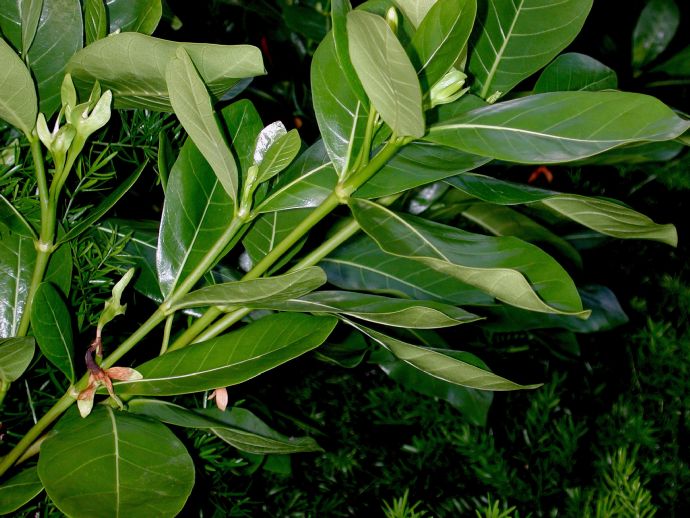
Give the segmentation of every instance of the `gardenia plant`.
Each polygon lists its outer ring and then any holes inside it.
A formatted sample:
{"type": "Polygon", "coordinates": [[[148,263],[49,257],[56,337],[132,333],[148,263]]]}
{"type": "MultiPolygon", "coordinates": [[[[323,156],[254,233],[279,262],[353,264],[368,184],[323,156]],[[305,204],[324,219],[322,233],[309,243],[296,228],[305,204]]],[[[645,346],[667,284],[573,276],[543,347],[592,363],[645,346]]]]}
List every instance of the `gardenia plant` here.
{"type": "Polygon", "coordinates": [[[250,101],[236,98],[252,77],[265,73],[260,51],[254,47],[173,42],[150,36],[161,17],[161,2],[115,0],[75,0],[0,0],[0,117],[16,129],[15,153],[30,153],[38,189],[30,201],[0,197],[0,399],[43,357],[70,385],[49,410],[4,453],[0,463],[0,512],[16,511],[44,490],[67,516],[173,516],[182,509],[195,483],[192,458],[170,427],[206,429],[242,451],[263,454],[315,451],[320,446],[310,437],[289,438],[273,430],[244,408],[227,409],[227,387],[241,383],[313,350],[334,363],[353,364],[369,354],[394,378],[409,381],[428,394],[452,394],[467,414],[486,419],[487,392],[535,388],[540,384],[521,385],[493,372],[445,328],[470,325],[496,329],[554,327],[590,331],[603,327],[609,317],[611,294],[605,290],[579,292],[565,267],[532,242],[545,243],[572,268],[582,263],[578,250],[548,227],[552,221],[570,220],[604,236],[655,240],[675,246],[675,227],[657,224],[620,202],[538,189],[489,176],[480,169],[491,161],[516,164],[607,163],[678,151],[690,123],[654,97],[616,90],[615,72],[592,58],[556,57],[581,30],[593,0],[538,1],[480,0],[371,0],[353,10],[346,0],[332,0],[332,29],[318,47],[311,68],[311,88],[321,138],[309,146],[279,121],[265,125],[250,101]],[[88,141],[112,119],[112,110],[173,111],[188,136],[177,157],[167,156],[169,145],[159,148],[158,172],[166,196],[157,232],[135,220],[103,219],[148,168],[145,164],[70,225],[65,217],[65,190],[89,150],[88,141]],[[67,302],[72,280],[70,243],[88,233],[127,236],[132,269],[116,284],[87,345],[75,342],[72,326],[75,311],[67,302]],[[129,318],[120,299],[133,287],[158,305],[132,333],[123,334],[114,323],[129,318]],[[220,409],[185,408],[168,397],[203,392],[214,395],[220,409]],[[533,91],[513,90],[542,69],[533,91]],[[138,351],[135,365],[130,350],[157,341],[159,346],[138,351]]]}

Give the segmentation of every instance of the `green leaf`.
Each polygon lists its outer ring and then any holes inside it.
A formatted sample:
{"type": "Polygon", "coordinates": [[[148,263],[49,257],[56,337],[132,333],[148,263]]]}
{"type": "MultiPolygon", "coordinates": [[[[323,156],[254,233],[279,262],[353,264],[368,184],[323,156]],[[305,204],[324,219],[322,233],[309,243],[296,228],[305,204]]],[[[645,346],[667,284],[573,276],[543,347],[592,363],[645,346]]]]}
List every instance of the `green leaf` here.
{"type": "Polygon", "coordinates": [[[406,18],[412,23],[415,28],[419,27],[426,15],[438,0],[395,0],[395,2],[403,12],[406,18]]]}
{"type": "Polygon", "coordinates": [[[0,38],[0,118],[21,130],[25,135],[30,136],[36,121],[37,113],[37,101],[35,87],[29,71],[16,53],[4,40],[0,38]]]}
{"type": "MultiPolygon", "coordinates": [[[[445,400],[460,411],[471,423],[477,426],[485,426],[489,409],[493,400],[493,392],[468,388],[444,381],[420,370],[399,359],[385,349],[381,348],[370,356],[370,361],[377,364],[387,375],[401,385],[424,395],[445,400]]],[[[435,351],[487,370],[487,366],[476,357],[469,353],[445,349],[435,351]]]]}
{"type": "Polygon", "coordinates": [[[136,32],[149,35],[153,33],[157,26],[162,16],[162,4],[161,0],[106,0],[109,23],[109,32],[114,33],[118,31],[125,32],[136,32]]]}
{"type": "Polygon", "coordinates": [[[231,282],[205,287],[190,293],[181,298],[170,310],[174,311],[184,308],[201,306],[250,304],[283,300],[303,296],[324,284],[327,279],[322,269],[317,267],[310,267],[282,275],[250,280],[231,282]]]}
{"type": "Polygon", "coordinates": [[[430,329],[453,326],[478,320],[480,317],[454,306],[432,301],[407,300],[361,293],[341,291],[318,291],[293,300],[284,300],[268,299],[256,302],[248,302],[246,306],[281,311],[342,314],[368,321],[390,326],[420,329],[430,329]]]}
{"type": "Polygon", "coordinates": [[[334,317],[316,317],[290,313],[282,313],[267,316],[240,329],[181,350],[171,352],[136,367],[145,379],[137,381],[118,383],[116,391],[121,394],[146,395],[170,395],[190,393],[238,384],[274,368],[319,346],[329,336],[337,321],[334,317]]]}
{"type": "Polygon", "coordinates": [[[161,222],[156,260],[158,276],[163,296],[167,297],[187,274],[191,272],[199,261],[224,232],[233,217],[233,202],[221,185],[218,179],[192,141],[187,139],[171,171],[167,187],[161,222]]]}
{"type": "Polygon", "coordinates": [[[534,87],[534,93],[540,93],[562,91],[594,91],[610,89],[617,89],[618,83],[616,72],[595,59],[583,54],[575,53],[566,53],[559,56],[545,68],[539,77],[534,87]]]}
{"type": "Polygon", "coordinates": [[[177,116],[185,129],[215,173],[226,192],[235,203],[237,199],[238,179],[237,168],[229,148],[225,141],[217,122],[210,98],[203,81],[197,72],[191,59],[184,48],[178,48],[176,56],[168,65],[166,75],[167,86],[170,94],[170,101],[177,116]]]}
{"type": "Polygon", "coordinates": [[[301,145],[301,140],[297,130],[293,129],[280,137],[267,149],[260,163],[257,181],[264,182],[270,179],[282,171],[290,165],[299,152],[301,145]]]}
{"type": "Polygon", "coordinates": [[[432,86],[446,74],[460,57],[466,45],[473,26],[477,8],[476,0],[438,0],[429,11],[422,21],[412,39],[412,45],[415,51],[412,60],[416,70],[421,80],[424,91],[428,91],[432,86]]]}
{"type": "Polygon", "coordinates": [[[86,418],[81,418],[77,411],[70,411],[61,419],[49,437],[42,443],[38,466],[38,473],[50,498],[61,511],[69,516],[130,517],[175,516],[183,507],[194,485],[194,464],[184,446],[167,427],[158,422],[114,410],[109,407],[99,406],[86,418]]]}
{"type": "Polygon", "coordinates": [[[656,66],[651,70],[654,72],[662,72],[672,77],[686,77],[690,76],[690,45],[677,53],[667,60],[656,66]]]}
{"type": "Polygon", "coordinates": [[[475,169],[489,162],[490,158],[467,153],[448,147],[429,142],[417,141],[405,146],[370,179],[355,192],[355,197],[371,199],[404,192],[410,189],[441,180],[468,171],[475,169]]]}
{"type": "Polygon", "coordinates": [[[510,0],[488,0],[478,16],[468,64],[469,75],[474,77],[473,90],[485,99],[499,92],[501,96],[545,65],[571,42],[580,31],[592,6],[593,0],[568,0],[546,3],[542,0],[521,0],[517,3],[510,0]]]}
{"type": "Polygon", "coordinates": [[[230,137],[231,146],[234,151],[241,170],[242,184],[245,185],[248,169],[254,164],[254,152],[256,139],[264,126],[258,113],[251,101],[247,100],[241,100],[227,106],[222,109],[221,113],[230,137]]]}
{"type": "Polygon", "coordinates": [[[36,251],[33,240],[34,239],[10,232],[4,224],[0,221],[0,273],[2,280],[0,284],[0,337],[8,337],[17,335],[18,329],[28,293],[36,258],[36,251]]]}
{"type": "Polygon", "coordinates": [[[514,236],[528,242],[537,244],[541,243],[550,245],[573,262],[578,268],[582,268],[582,259],[579,253],[569,242],[552,232],[529,217],[508,207],[486,203],[473,203],[462,211],[462,216],[479,225],[495,235],[502,236],[514,236]]]}
{"type": "Polygon", "coordinates": [[[665,105],[653,97],[631,93],[608,91],[604,92],[562,92],[539,94],[476,109],[432,126],[424,139],[467,152],[513,162],[536,164],[565,162],[585,158],[628,143],[671,140],[690,128],[690,122],[683,120],[665,105]]]}
{"type": "MultiPolygon", "coordinates": [[[[296,209],[263,214],[256,220],[251,228],[242,241],[253,264],[256,264],[275,248],[311,211],[310,209],[296,209]]],[[[278,266],[274,265],[273,269],[276,269],[298,251],[301,247],[304,241],[303,240],[292,248],[288,257],[284,256],[278,266]]]]}
{"type": "MultiPolygon", "coordinates": [[[[339,176],[343,176],[353,167],[363,148],[369,109],[367,97],[358,92],[353,83],[362,88],[358,78],[348,80],[348,73],[355,73],[349,56],[342,57],[343,50],[338,48],[339,41],[335,37],[347,38],[346,34],[337,35],[334,29],[321,43],[314,54],[311,67],[311,84],[314,109],[321,136],[327,151],[339,176]]],[[[347,49],[347,41],[345,39],[339,43],[347,49]]]]}
{"type": "Polygon", "coordinates": [[[19,8],[21,15],[22,43],[22,56],[25,57],[29,50],[36,34],[43,6],[43,0],[19,0],[19,8]]]}
{"type": "Polygon", "coordinates": [[[108,35],[108,25],[106,8],[103,0],[84,0],[84,20],[86,44],[89,45],[95,41],[104,38],[108,35]]]}
{"type": "Polygon", "coordinates": [[[97,206],[79,219],[79,222],[66,233],[58,238],[57,243],[64,243],[78,236],[91,227],[99,220],[125,195],[138,179],[148,163],[146,160],[137,168],[137,170],[114,189],[110,193],[107,197],[100,202],[97,206]]]}
{"type": "Polygon", "coordinates": [[[679,9],[673,0],[650,0],[645,6],[638,20],[633,33],[632,63],[633,69],[639,69],[651,62],[665,50],[673,38],[679,26],[680,20],[679,9]]]}
{"type": "Polygon", "coordinates": [[[23,470],[0,486],[0,514],[3,515],[17,511],[39,494],[44,489],[38,475],[36,466],[23,470]]]}
{"type": "MultiPolygon", "coordinates": [[[[368,99],[354,69],[350,58],[347,31],[347,15],[352,9],[351,4],[349,0],[331,0],[331,14],[332,30],[335,46],[337,60],[345,78],[349,84],[350,88],[361,102],[368,106],[368,99]]],[[[312,85],[312,95],[314,95],[312,85]]],[[[325,36],[324,40],[329,39],[325,36]]]]}
{"type": "Polygon", "coordinates": [[[581,302],[573,281],[556,261],[536,247],[513,237],[490,237],[473,234],[444,225],[409,216],[404,217],[369,201],[351,200],[350,206],[355,217],[362,228],[386,252],[415,260],[426,266],[478,288],[502,301],[520,308],[546,313],[571,314],[586,317],[588,313],[582,310],[581,302]]]}
{"type": "Polygon", "coordinates": [[[10,338],[0,338],[0,383],[7,383],[17,380],[24,372],[28,367],[34,354],[35,344],[33,337],[14,337],[10,338]]]}
{"type": "Polygon", "coordinates": [[[65,297],[69,295],[73,277],[72,273],[73,269],[72,252],[70,245],[62,243],[51,254],[45,276],[43,280],[54,285],[65,297]]]}
{"type": "Polygon", "coordinates": [[[134,413],[148,416],[171,425],[183,427],[209,430],[226,442],[239,450],[257,454],[284,454],[317,451],[321,450],[317,443],[310,437],[288,438],[274,431],[248,410],[241,408],[233,408],[224,412],[220,412],[215,409],[203,409],[191,410],[165,401],[154,399],[136,399],[128,402],[128,410],[134,413]]]}
{"type": "Polygon", "coordinates": [[[362,11],[353,11],[348,14],[347,21],[350,54],[353,65],[372,104],[397,136],[422,137],[425,132],[425,124],[422,109],[421,89],[414,69],[400,43],[384,19],[376,15],[362,11]]]}
{"type": "Polygon", "coordinates": [[[268,196],[255,208],[255,212],[262,213],[317,206],[331,194],[337,183],[338,177],[324,146],[324,142],[319,140],[309,148],[286,170],[277,176],[273,187],[268,196]]]}
{"type": "Polygon", "coordinates": [[[23,216],[12,204],[12,203],[0,193],[0,219],[10,232],[20,235],[20,236],[32,239],[38,239],[35,231],[31,225],[23,216]]]}
{"type": "Polygon", "coordinates": [[[450,184],[468,194],[487,202],[504,205],[539,203],[563,216],[600,233],[621,239],[649,239],[675,246],[677,245],[677,233],[675,227],[670,224],[663,225],[655,223],[646,216],[615,202],[605,199],[592,198],[573,194],[564,194],[500,180],[494,178],[473,173],[468,173],[446,180],[450,184]]]}
{"type": "Polygon", "coordinates": [[[45,357],[64,374],[71,383],[75,381],[73,336],[70,313],[65,302],[59,292],[49,283],[43,281],[36,292],[31,312],[31,324],[33,333],[40,348],[45,357]]]}
{"type": "Polygon", "coordinates": [[[329,282],[343,289],[365,291],[411,298],[417,300],[434,300],[458,305],[489,304],[493,299],[478,289],[461,282],[456,278],[447,276],[433,269],[419,267],[419,263],[415,260],[388,254],[379,248],[374,241],[366,236],[362,236],[338,248],[321,262],[320,266],[326,271],[329,282]]]}
{"type": "Polygon", "coordinates": [[[507,391],[538,388],[542,384],[526,385],[521,385],[494,374],[489,371],[447,355],[437,350],[410,344],[385,335],[371,329],[349,322],[352,326],[361,331],[408,365],[440,380],[469,388],[494,391],[507,391]]]}
{"type": "Polygon", "coordinates": [[[328,15],[321,9],[299,5],[294,3],[281,4],[283,22],[287,28],[312,40],[319,42],[324,38],[328,29],[328,15]]]}
{"type": "Polygon", "coordinates": [[[103,89],[113,91],[115,108],[141,108],[159,111],[172,111],[166,79],[166,69],[169,62],[174,59],[178,48],[183,48],[189,55],[204,83],[214,97],[220,97],[242,79],[264,74],[264,69],[260,51],[255,47],[247,45],[230,46],[195,43],[178,43],[131,32],[112,35],[96,42],[74,55],[67,66],[77,87],[89,91],[92,84],[98,79],[103,89]]]}

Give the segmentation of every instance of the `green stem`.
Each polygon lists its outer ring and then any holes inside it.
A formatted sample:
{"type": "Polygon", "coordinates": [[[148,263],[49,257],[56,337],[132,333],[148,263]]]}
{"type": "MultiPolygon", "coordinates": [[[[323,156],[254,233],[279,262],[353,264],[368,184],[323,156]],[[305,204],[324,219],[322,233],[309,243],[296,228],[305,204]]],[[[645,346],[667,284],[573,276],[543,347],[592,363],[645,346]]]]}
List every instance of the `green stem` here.
{"type": "Polygon", "coordinates": [[[190,343],[211,324],[212,324],[215,319],[222,314],[222,310],[219,307],[215,306],[210,308],[179,336],[175,340],[172,345],[169,346],[168,351],[173,351],[182,348],[190,343]]]}
{"type": "Polygon", "coordinates": [[[165,323],[163,337],[162,341],[161,348],[159,355],[163,354],[167,351],[169,343],[171,331],[174,315],[172,314],[167,317],[165,323]]]}

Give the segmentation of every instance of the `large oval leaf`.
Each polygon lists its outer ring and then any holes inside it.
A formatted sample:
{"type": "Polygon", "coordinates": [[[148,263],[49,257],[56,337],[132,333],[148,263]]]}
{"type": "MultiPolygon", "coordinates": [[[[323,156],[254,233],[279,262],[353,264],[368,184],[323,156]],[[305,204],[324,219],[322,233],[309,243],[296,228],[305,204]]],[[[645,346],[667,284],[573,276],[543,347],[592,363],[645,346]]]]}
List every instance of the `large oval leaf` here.
{"type": "Polygon", "coordinates": [[[444,274],[476,287],[511,305],[538,312],[575,314],[585,317],[589,314],[583,311],[579,296],[572,280],[559,264],[538,248],[513,237],[491,237],[474,234],[419,218],[399,215],[372,202],[361,200],[352,200],[350,206],[355,217],[363,230],[372,237],[383,250],[389,253],[413,259],[444,274]]]}
{"type": "Polygon", "coordinates": [[[456,305],[491,304],[493,298],[476,288],[429,268],[420,268],[418,261],[389,254],[380,249],[368,236],[362,236],[340,247],[319,264],[327,273],[329,282],[343,289],[383,293],[420,300],[436,300],[456,305]]]}
{"type": "Polygon", "coordinates": [[[454,118],[433,125],[425,139],[467,152],[513,162],[541,164],[571,161],[591,156],[616,147],[635,142],[665,141],[675,138],[690,128],[690,122],[680,118],[668,107],[653,97],[632,93],[610,91],[606,92],[559,92],[534,95],[473,110],[454,118]]]}
{"type": "Polygon", "coordinates": [[[31,311],[31,324],[34,335],[43,354],[49,361],[64,373],[70,383],[74,383],[75,378],[74,363],[74,346],[70,313],[61,295],[50,283],[42,282],[36,292],[31,311]]]}
{"type": "Polygon", "coordinates": [[[321,43],[314,54],[311,67],[311,82],[314,110],[321,135],[327,151],[339,176],[343,175],[352,167],[359,156],[362,149],[369,111],[368,105],[363,102],[347,77],[347,71],[336,51],[335,33],[331,32],[321,43]]]}
{"type": "Polygon", "coordinates": [[[438,0],[395,0],[395,2],[402,10],[405,16],[412,23],[414,27],[418,27],[422,22],[426,15],[436,2],[438,0]]]}
{"type": "Polygon", "coordinates": [[[321,449],[311,437],[289,438],[273,430],[248,410],[241,408],[233,408],[223,412],[213,409],[190,410],[178,405],[157,399],[136,399],[128,402],[128,410],[134,413],[144,415],[175,426],[209,430],[226,442],[239,450],[257,454],[285,454],[316,451],[321,449]]]}
{"type": "Polygon", "coordinates": [[[0,277],[2,281],[0,285],[0,337],[16,336],[28,293],[36,257],[36,252],[32,238],[13,233],[7,229],[4,224],[0,221],[0,277]]]}
{"type": "Polygon", "coordinates": [[[0,37],[0,118],[8,122],[29,136],[36,122],[38,108],[35,87],[29,71],[16,53],[4,40],[0,37]]]}
{"type": "Polygon", "coordinates": [[[35,351],[35,342],[33,337],[13,337],[11,338],[0,338],[0,384],[5,384],[17,380],[29,366],[35,351]]]}
{"type": "Polygon", "coordinates": [[[425,131],[425,124],[422,109],[421,89],[414,68],[397,38],[384,19],[379,16],[363,11],[352,11],[347,16],[348,42],[352,63],[363,86],[372,103],[383,119],[398,136],[421,137],[425,131]]]}
{"type": "Polygon", "coordinates": [[[183,349],[171,352],[145,363],[136,369],[145,377],[140,381],[122,382],[117,385],[117,392],[123,394],[148,395],[174,395],[208,390],[240,383],[255,377],[319,346],[329,336],[337,321],[334,317],[313,317],[300,314],[282,313],[267,316],[238,330],[183,349]]]}
{"type": "Polygon", "coordinates": [[[131,517],[174,516],[182,509],[194,485],[194,468],[192,460],[184,446],[167,427],[158,422],[114,410],[110,407],[98,406],[85,420],[75,411],[68,412],[59,422],[50,436],[42,443],[38,466],[39,475],[51,499],[60,510],[70,516],[131,517]]]}
{"type": "Polygon", "coordinates": [[[538,388],[542,384],[526,385],[521,385],[494,374],[489,371],[442,353],[436,350],[407,343],[388,336],[363,326],[349,323],[388,350],[395,356],[409,365],[431,376],[447,382],[475,389],[497,391],[507,391],[538,388]]]}
{"type": "Polygon", "coordinates": [[[166,73],[166,85],[169,92],[170,102],[178,118],[190,137],[213,170],[226,192],[235,203],[237,199],[238,179],[237,168],[229,148],[219,128],[208,92],[189,55],[184,48],[179,47],[174,58],[168,63],[166,73]]]}
{"type": "Polygon", "coordinates": [[[112,90],[114,97],[114,105],[118,108],[142,108],[160,111],[172,111],[165,77],[167,64],[174,58],[179,47],[183,47],[191,58],[199,74],[213,96],[220,97],[242,79],[265,74],[260,51],[255,47],[247,45],[230,46],[195,43],[179,43],[130,32],[113,35],[95,42],[79,52],[70,60],[67,71],[71,73],[76,85],[88,90],[96,79],[101,83],[102,88],[112,90]]]}
{"type": "Polygon", "coordinates": [[[341,291],[320,291],[292,300],[268,300],[264,302],[249,302],[247,306],[282,311],[342,314],[368,321],[390,326],[420,329],[430,329],[453,326],[478,320],[480,317],[454,306],[433,301],[408,300],[361,293],[341,291]]]}
{"type": "Polygon", "coordinates": [[[677,232],[672,224],[657,224],[648,217],[625,206],[606,199],[601,199],[572,194],[559,193],[501,180],[473,173],[468,173],[449,179],[448,183],[468,194],[487,202],[503,205],[528,204],[539,203],[546,206],[565,217],[603,234],[618,238],[631,238],[656,240],[673,246],[677,245],[677,232]]]}
{"type": "Polygon", "coordinates": [[[520,82],[544,66],[571,42],[580,31],[591,8],[593,0],[565,0],[557,2],[550,2],[542,0],[487,0],[484,4],[484,10],[478,14],[476,26],[476,35],[471,45],[468,67],[470,74],[475,80],[472,89],[485,99],[496,93],[505,94],[520,82]]]}
{"type": "Polygon", "coordinates": [[[231,198],[223,188],[213,171],[191,140],[187,139],[171,171],[167,186],[159,237],[156,261],[158,276],[163,296],[167,297],[182,279],[193,269],[226,229],[233,217],[233,204],[231,198]]]}
{"type": "Polygon", "coordinates": [[[162,4],[161,0],[106,0],[109,24],[109,33],[124,32],[130,31],[148,34],[152,34],[160,21],[162,14],[162,4]]]}
{"type": "Polygon", "coordinates": [[[534,93],[540,93],[562,91],[594,91],[618,88],[618,82],[616,72],[597,60],[586,55],[577,53],[567,53],[559,56],[545,68],[539,77],[534,87],[534,93]]]}
{"type": "Polygon", "coordinates": [[[26,469],[5,482],[0,487],[0,515],[8,514],[16,511],[35,497],[44,489],[38,475],[36,466],[26,469]]]}
{"type": "Polygon", "coordinates": [[[322,269],[317,267],[312,267],[277,276],[219,284],[202,288],[186,295],[177,301],[171,310],[176,310],[189,307],[233,305],[283,300],[302,296],[314,290],[326,282],[326,276],[322,269]]]}
{"type": "Polygon", "coordinates": [[[473,26],[477,8],[476,0],[438,0],[423,19],[413,37],[412,44],[414,51],[413,63],[422,82],[423,88],[426,91],[445,75],[460,57],[464,49],[473,26]]]}
{"type": "Polygon", "coordinates": [[[664,51],[672,40],[679,26],[680,19],[678,5],[672,0],[650,0],[644,7],[633,32],[632,64],[634,69],[639,69],[651,62],[664,51]]]}

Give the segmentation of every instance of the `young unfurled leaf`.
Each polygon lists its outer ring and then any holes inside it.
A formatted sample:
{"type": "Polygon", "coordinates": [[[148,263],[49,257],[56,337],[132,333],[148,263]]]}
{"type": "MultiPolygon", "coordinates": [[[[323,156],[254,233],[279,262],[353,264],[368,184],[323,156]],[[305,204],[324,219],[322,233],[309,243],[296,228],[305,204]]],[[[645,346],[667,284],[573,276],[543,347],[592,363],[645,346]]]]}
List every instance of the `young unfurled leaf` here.
{"type": "Polygon", "coordinates": [[[113,288],[111,298],[107,300],[98,322],[98,328],[97,333],[99,337],[103,328],[103,327],[117,316],[125,314],[126,304],[122,305],[120,301],[123,292],[131,280],[135,272],[135,268],[130,268],[122,278],[117,282],[113,288]]]}

